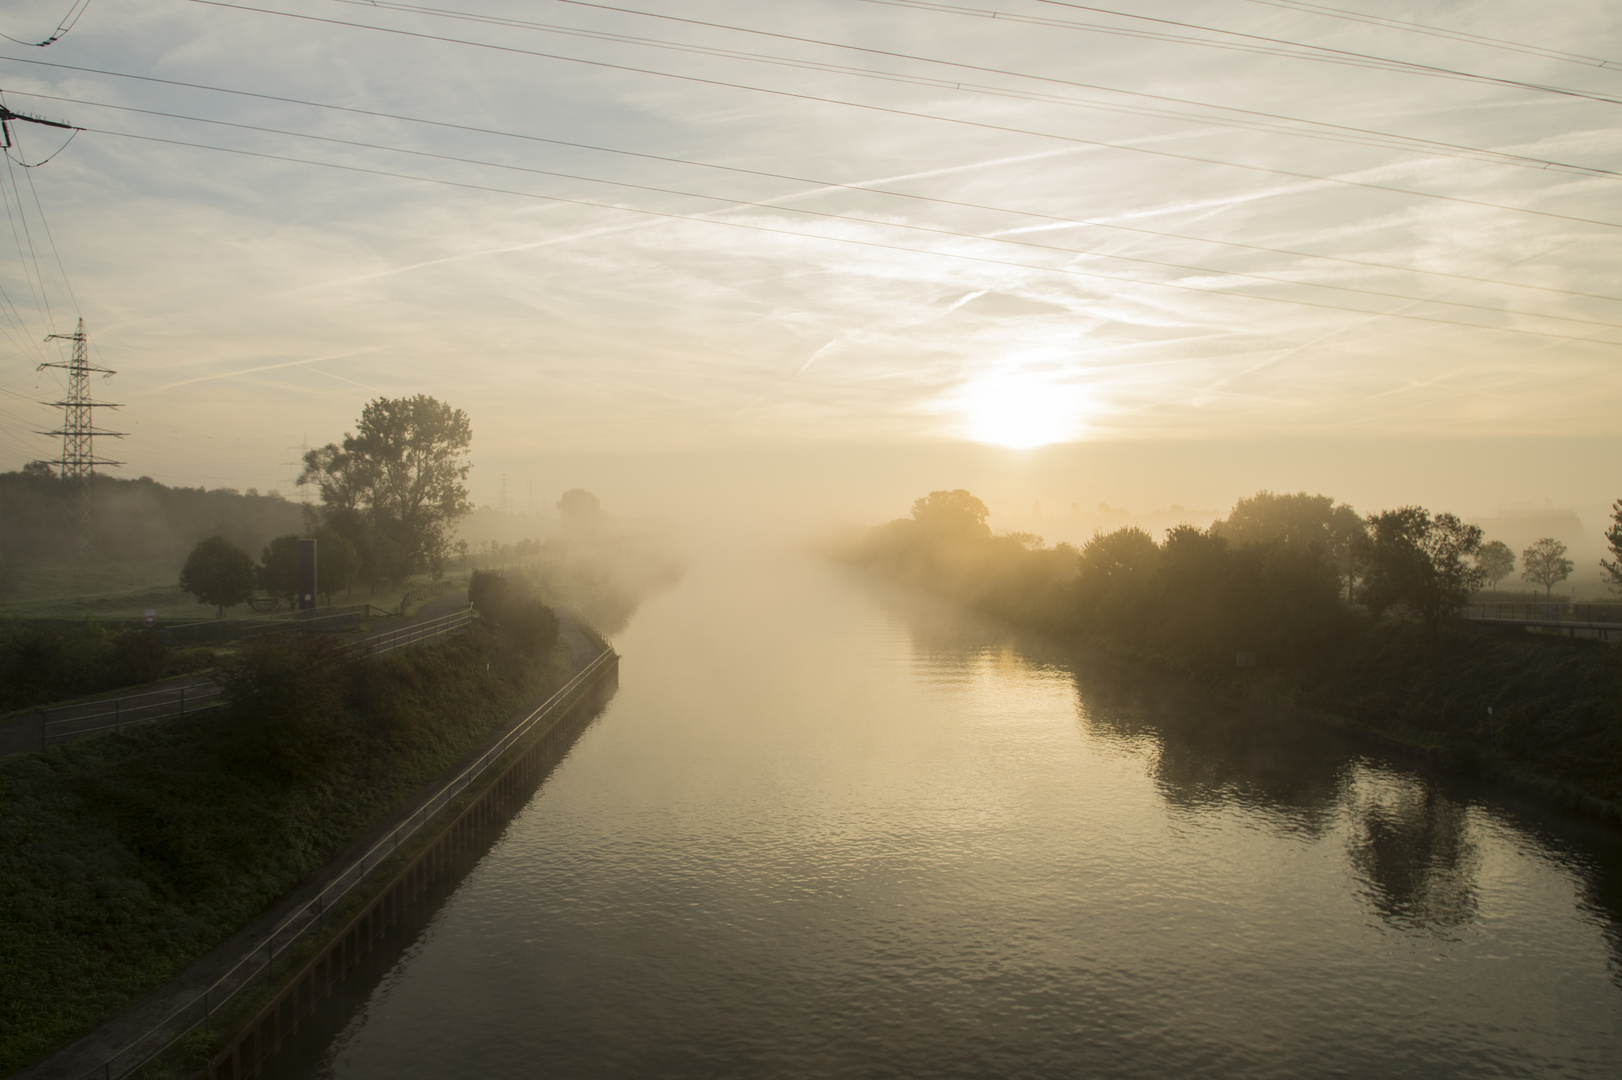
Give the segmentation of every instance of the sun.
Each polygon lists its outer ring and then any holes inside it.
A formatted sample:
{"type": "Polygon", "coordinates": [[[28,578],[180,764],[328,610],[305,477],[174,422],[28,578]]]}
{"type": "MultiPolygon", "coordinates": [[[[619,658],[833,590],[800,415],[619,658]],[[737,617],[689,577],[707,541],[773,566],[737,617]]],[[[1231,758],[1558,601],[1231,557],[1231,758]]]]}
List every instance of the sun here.
{"type": "Polygon", "coordinates": [[[964,386],[958,405],[964,416],[966,433],[972,440],[1017,449],[1028,449],[1073,439],[1079,431],[1082,411],[1075,390],[1037,376],[1025,375],[1016,372],[983,378],[964,386]]]}

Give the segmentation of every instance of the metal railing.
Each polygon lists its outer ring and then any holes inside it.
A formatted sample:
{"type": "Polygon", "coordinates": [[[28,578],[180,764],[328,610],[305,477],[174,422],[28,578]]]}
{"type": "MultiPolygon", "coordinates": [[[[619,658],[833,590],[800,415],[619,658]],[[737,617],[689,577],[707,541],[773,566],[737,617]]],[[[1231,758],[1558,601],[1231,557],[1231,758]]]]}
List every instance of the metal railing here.
{"type": "Polygon", "coordinates": [[[473,609],[469,607],[458,612],[432,620],[373,635],[354,645],[356,656],[381,656],[405,647],[464,630],[473,621],[473,609]]]}
{"type": "Polygon", "coordinates": [[[42,710],[39,714],[39,746],[42,750],[53,741],[60,742],[85,734],[108,729],[119,730],[126,726],[192,714],[221,705],[221,688],[213,682],[204,682],[42,710]]]}
{"type": "MultiPolygon", "coordinates": [[[[45,709],[38,712],[38,748],[104,730],[118,730],[134,724],[183,717],[223,704],[221,687],[210,680],[181,686],[45,709]]],[[[353,643],[349,650],[357,657],[380,656],[466,630],[473,620],[472,607],[431,621],[381,633],[353,643]]],[[[21,742],[13,742],[12,749],[27,749],[21,742]]]]}
{"type": "Polygon", "coordinates": [[[273,980],[278,946],[284,952],[324,926],[327,912],[363,882],[376,867],[387,859],[539,724],[569,709],[582,691],[593,685],[604,669],[619,658],[606,646],[586,667],[453,778],[447,781],[393,830],[327,882],[316,896],[282,919],[253,953],[244,956],[226,972],[192,999],[92,1069],[81,1074],[84,1080],[123,1078],[144,1066],[201,1026],[207,1028],[215,1012],[231,1003],[241,992],[252,987],[261,973],[273,980]]]}
{"type": "Polygon", "coordinates": [[[1515,623],[1526,625],[1586,628],[1622,628],[1622,605],[1610,604],[1575,604],[1567,602],[1496,602],[1468,604],[1461,612],[1464,618],[1479,621],[1515,623]]]}

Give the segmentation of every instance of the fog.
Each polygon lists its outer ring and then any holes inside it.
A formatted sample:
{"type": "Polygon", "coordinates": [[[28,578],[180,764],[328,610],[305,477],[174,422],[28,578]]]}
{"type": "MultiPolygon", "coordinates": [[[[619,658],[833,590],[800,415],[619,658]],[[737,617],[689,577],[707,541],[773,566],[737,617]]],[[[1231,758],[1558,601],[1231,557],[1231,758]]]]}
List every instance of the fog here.
{"type": "MultiPolygon", "coordinates": [[[[561,491],[574,486],[592,490],[616,513],[667,520],[708,541],[793,543],[906,515],[913,500],[933,490],[967,488],[988,505],[994,530],[1035,532],[1049,542],[1083,542],[1094,532],[1136,523],[1155,533],[1184,522],[1204,526],[1227,514],[1236,500],[1260,491],[1325,493],[1365,514],[1411,504],[1459,514],[1518,551],[1541,535],[1566,542],[1578,566],[1572,581],[1585,591],[1599,590],[1598,565],[1616,486],[1610,464],[1622,448],[1622,437],[1523,438],[1354,438],[1128,440],[1075,443],[1020,450],[964,442],[903,445],[796,446],[758,445],[738,449],[647,454],[608,454],[481,460],[474,477],[475,501],[488,508],[496,502],[495,476],[507,474],[510,492],[525,492],[533,483],[538,505],[549,511],[561,491]]],[[[516,515],[502,532],[552,528],[516,515]]]]}

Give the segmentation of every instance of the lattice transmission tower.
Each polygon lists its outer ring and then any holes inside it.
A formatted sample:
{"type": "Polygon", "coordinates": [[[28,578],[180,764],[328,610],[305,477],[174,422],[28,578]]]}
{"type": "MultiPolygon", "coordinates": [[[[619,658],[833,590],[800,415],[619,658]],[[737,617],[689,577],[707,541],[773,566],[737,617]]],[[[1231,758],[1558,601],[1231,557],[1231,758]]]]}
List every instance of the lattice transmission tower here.
{"type": "Polygon", "coordinates": [[[90,489],[96,466],[119,466],[123,462],[95,458],[93,441],[96,436],[121,437],[126,433],[98,430],[94,427],[93,410],[97,408],[119,408],[118,404],[92,401],[89,388],[90,375],[97,372],[107,379],[117,372],[90,364],[88,357],[88,341],[81,316],[74,334],[50,334],[45,340],[61,339],[72,342],[71,359],[64,363],[41,363],[38,368],[59,368],[68,372],[68,388],[65,400],[45,403],[64,409],[61,429],[39,433],[62,438],[61,458],[46,463],[59,466],[63,481],[74,486],[80,546],[87,547],[91,538],[92,516],[90,489]]]}

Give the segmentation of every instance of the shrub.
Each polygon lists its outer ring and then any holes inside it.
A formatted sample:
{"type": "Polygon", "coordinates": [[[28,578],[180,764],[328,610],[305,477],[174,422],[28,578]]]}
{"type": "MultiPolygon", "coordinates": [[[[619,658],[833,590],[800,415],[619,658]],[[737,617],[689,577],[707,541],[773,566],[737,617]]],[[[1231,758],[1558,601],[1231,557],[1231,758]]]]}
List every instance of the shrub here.
{"type": "Polygon", "coordinates": [[[319,765],[343,727],[343,703],[347,684],[355,678],[357,665],[343,646],[327,637],[300,634],[268,636],[250,641],[221,669],[218,680],[231,707],[227,741],[241,753],[287,773],[298,773],[319,765]]]}

